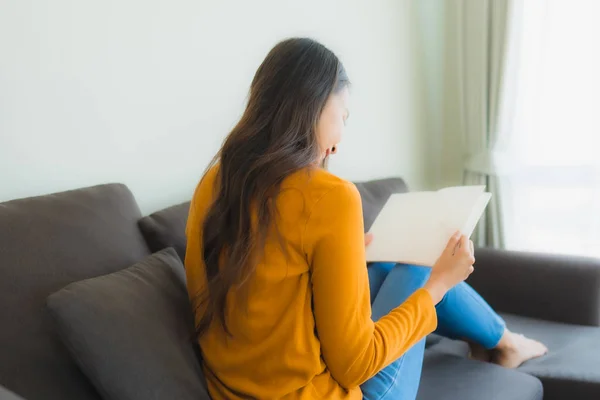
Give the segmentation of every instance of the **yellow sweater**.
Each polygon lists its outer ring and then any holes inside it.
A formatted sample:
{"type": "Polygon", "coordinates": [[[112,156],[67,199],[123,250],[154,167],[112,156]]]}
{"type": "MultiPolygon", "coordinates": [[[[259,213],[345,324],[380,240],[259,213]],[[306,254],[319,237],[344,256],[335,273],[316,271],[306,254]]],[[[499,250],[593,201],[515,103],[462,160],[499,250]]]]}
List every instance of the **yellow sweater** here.
{"type": "MultiPolygon", "coordinates": [[[[284,180],[277,204],[279,215],[276,221],[289,255],[286,260],[276,236],[268,237],[263,259],[249,281],[247,302],[232,289],[228,295],[226,317],[232,336],[228,337],[216,320],[199,339],[209,391],[213,399],[362,399],[360,385],[407,351],[410,347],[436,328],[437,321],[434,305],[428,292],[422,289],[417,291],[404,303],[376,322],[372,322],[368,277],[365,260],[364,237],[361,199],[355,186],[321,169],[299,171],[284,180]]],[[[214,167],[205,177],[196,190],[190,210],[187,229],[186,271],[188,288],[191,298],[204,288],[206,281],[201,246],[201,229],[204,217],[213,198],[213,184],[216,174],[214,167]]],[[[203,310],[197,309],[196,321],[200,319],[203,310]]]]}

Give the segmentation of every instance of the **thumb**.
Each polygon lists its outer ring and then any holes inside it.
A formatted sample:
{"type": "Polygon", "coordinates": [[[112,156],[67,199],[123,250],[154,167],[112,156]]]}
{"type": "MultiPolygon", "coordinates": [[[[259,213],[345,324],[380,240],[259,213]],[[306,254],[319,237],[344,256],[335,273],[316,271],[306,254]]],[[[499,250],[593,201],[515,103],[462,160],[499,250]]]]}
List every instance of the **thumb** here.
{"type": "Polygon", "coordinates": [[[372,241],[374,237],[372,233],[366,233],[365,236],[364,241],[365,243],[365,247],[369,246],[372,241]]]}
{"type": "Polygon", "coordinates": [[[451,253],[453,253],[461,238],[461,232],[457,230],[451,237],[448,242],[445,250],[451,253]]]}

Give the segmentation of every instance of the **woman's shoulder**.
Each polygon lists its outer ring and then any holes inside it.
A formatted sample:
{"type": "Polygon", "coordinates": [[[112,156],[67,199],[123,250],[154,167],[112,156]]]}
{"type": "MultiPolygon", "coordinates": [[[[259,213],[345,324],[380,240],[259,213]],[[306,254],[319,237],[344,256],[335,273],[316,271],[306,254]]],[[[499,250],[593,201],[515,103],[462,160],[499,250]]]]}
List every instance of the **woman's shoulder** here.
{"type": "Polygon", "coordinates": [[[284,183],[283,187],[293,187],[302,191],[307,196],[317,200],[325,196],[337,198],[348,197],[360,198],[358,191],[353,183],[342,178],[322,168],[314,168],[301,170],[294,174],[284,183]]]}
{"type": "Polygon", "coordinates": [[[192,208],[197,208],[201,206],[211,202],[214,194],[215,184],[217,177],[219,164],[215,164],[206,171],[197,185],[193,195],[191,204],[192,208]]]}

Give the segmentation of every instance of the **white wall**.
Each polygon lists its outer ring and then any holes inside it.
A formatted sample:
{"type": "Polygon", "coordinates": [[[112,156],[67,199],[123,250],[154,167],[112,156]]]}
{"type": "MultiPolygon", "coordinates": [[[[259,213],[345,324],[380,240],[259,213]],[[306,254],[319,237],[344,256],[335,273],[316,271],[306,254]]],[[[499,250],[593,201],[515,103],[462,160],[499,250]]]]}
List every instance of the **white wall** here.
{"type": "Polygon", "coordinates": [[[464,162],[464,140],[460,108],[460,99],[459,76],[461,72],[460,61],[457,56],[457,50],[460,28],[458,15],[460,11],[461,3],[456,1],[438,0],[420,0],[415,5],[417,30],[414,36],[415,46],[418,50],[416,59],[419,63],[420,81],[423,90],[418,91],[422,96],[420,111],[424,121],[420,132],[425,143],[424,147],[427,160],[425,167],[427,188],[435,189],[462,184],[462,169],[464,162]]]}
{"type": "Polygon", "coordinates": [[[241,112],[252,75],[269,48],[280,39],[295,35],[307,35],[322,41],[342,58],[353,82],[353,103],[347,136],[330,168],[347,179],[364,179],[402,174],[414,188],[427,185],[426,154],[418,101],[419,82],[414,60],[414,4],[409,0],[208,1],[186,0],[160,1],[136,0],[106,0],[98,3],[73,0],[31,1],[22,0],[0,3],[0,201],[108,182],[124,182],[132,189],[144,213],[189,199],[202,171],[241,112]]]}

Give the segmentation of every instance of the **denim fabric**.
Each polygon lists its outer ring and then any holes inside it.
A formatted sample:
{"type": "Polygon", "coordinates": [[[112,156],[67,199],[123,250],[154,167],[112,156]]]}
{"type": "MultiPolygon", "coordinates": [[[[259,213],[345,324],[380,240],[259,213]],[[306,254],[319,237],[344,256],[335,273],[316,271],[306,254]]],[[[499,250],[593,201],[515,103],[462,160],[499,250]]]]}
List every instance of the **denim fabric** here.
{"type": "MultiPolygon", "coordinates": [[[[463,282],[451,289],[437,306],[438,326],[436,333],[455,339],[465,339],[478,343],[487,348],[495,347],[504,333],[505,323],[477,293],[467,284],[463,282]]],[[[424,285],[429,276],[431,269],[426,267],[388,263],[373,263],[368,267],[372,304],[372,319],[376,321],[402,303],[413,293],[424,285]]],[[[415,345],[402,356],[362,385],[361,389],[365,400],[414,400],[417,394],[421,373],[425,344],[425,338],[415,345]]]]}

